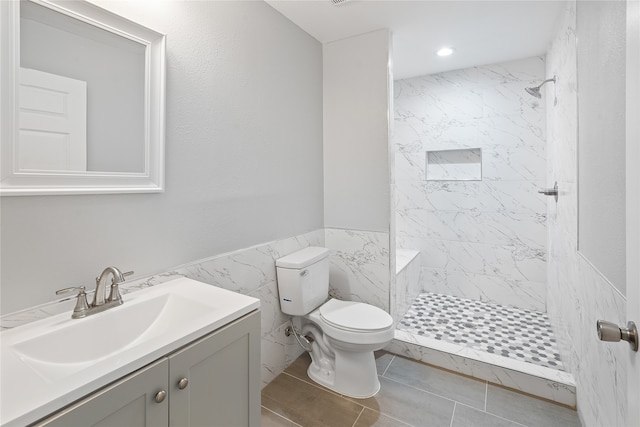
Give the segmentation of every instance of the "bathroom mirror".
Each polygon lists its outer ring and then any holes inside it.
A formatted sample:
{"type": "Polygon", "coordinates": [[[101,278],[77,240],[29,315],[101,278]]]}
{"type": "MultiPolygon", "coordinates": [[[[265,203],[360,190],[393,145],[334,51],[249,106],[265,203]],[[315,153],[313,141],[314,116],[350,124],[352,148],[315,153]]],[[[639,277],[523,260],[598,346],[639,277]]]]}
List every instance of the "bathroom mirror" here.
{"type": "Polygon", "coordinates": [[[165,36],[85,1],[43,0],[0,1],[0,54],[2,65],[0,80],[1,149],[0,196],[26,195],[155,192],[164,191],[164,138],[165,36]]]}

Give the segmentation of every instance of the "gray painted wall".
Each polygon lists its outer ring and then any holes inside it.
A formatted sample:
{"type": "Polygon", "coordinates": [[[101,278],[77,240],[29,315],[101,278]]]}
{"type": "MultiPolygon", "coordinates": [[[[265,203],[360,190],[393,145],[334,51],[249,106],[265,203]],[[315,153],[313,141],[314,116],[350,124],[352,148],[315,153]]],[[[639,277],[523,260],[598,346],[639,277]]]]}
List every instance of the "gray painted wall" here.
{"type": "Polygon", "coordinates": [[[331,228],[367,231],[389,232],[390,191],[389,162],[389,78],[390,34],[388,30],[380,30],[328,43],[323,46],[324,88],[324,163],[325,225],[331,228]]]}
{"type": "Polygon", "coordinates": [[[167,83],[166,190],[163,194],[74,196],[3,197],[1,201],[1,307],[3,314],[54,299],[55,289],[81,284],[92,290],[95,276],[108,264],[136,272],[136,278],[162,272],[177,265],[256,244],[289,237],[323,227],[322,114],[322,47],[318,42],[263,2],[154,2],[153,8],[143,2],[96,1],[99,5],[156,30],[167,34],[167,83]]]}

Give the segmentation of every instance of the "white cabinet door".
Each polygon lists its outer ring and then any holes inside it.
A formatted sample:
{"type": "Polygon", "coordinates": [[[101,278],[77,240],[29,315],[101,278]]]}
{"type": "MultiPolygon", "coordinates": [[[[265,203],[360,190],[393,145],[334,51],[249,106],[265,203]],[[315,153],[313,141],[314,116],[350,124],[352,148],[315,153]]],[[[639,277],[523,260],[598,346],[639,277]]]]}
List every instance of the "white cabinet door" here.
{"type": "Polygon", "coordinates": [[[170,386],[170,426],[177,427],[218,427],[260,426],[260,312],[255,312],[246,317],[229,325],[175,353],[170,358],[169,376],[170,386]]]}
{"type": "Polygon", "coordinates": [[[168,396],[158,404],[155,399],[156,394],[162,390],[167,391],[168,381],[167,377],[168,365],[168,358],[163,358],[72,405],[66,409],[39,423],[35,424],[35,427],[161,427],[168,427],[168,396]]]}
{"type": "Polygon", "coordinates": [[[19,101],[20,105],[19,124],[18,165],[21,171],[37,170],[66,171],[87,171],[87,112],[87,87],[86,82],[31,69],[20,68],[19,101]]]}

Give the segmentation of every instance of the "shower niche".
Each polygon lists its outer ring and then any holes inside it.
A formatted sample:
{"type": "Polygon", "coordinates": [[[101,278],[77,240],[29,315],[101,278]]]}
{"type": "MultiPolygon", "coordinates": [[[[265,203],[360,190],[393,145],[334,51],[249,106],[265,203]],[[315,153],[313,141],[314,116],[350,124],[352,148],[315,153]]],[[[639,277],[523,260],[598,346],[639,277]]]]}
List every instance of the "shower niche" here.
{"type": "Polygon", "coordinates": [[[461,181],[477,181],[482,180],[482,152],[481,148],[466,148],[464,149],[434,150],[426,152],[426,181],[433,181],[450,180],[461,181]]]}

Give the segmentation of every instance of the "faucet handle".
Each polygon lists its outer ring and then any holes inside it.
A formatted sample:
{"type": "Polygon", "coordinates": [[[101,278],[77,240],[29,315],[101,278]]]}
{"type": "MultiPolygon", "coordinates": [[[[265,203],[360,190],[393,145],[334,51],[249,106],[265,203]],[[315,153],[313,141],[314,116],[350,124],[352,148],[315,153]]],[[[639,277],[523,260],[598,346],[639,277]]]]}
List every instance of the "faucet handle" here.
{"type": "Polygon", "coordinates": [[[80,318],[85,317],[89,307],[84,285],[78,287],[72,287],[61,289],[56,291],[57,296],[58,295],[70,292],[78,291],[77,297],[77,301],[73,311],[72,318],[80,318]]]}
{"type": "Polygon", "coordinates": [[[124,277],[133,275],[135,271],[130,271],[121,274],[123,280],[119,282],[115,278],[110,287],[110,293],[106,301],[113,302],[117,302],[118,304],[122,304],[123,300],[119,290],[119,286],[118,285],[124,281],[124,277]]]}
{"type": "Polygon", "coordinates": [[[85,287],[84,286],[81,286],[77,287],[70,287],[61,289],[56,291],[56,295],[60,295],[66,293],[77,291],[79,292],[79,294],[84,292],[85,291],[85,287]]]}
{"type": "Polygon", "coordinates": [[[110,287],[110,291],[109,295],[107,299],[108,302],[117,302],[117,304],[121,304],[123,303],[123,299],[120,293],[118,285],[118,282],[113,282],[110,287]]]}

